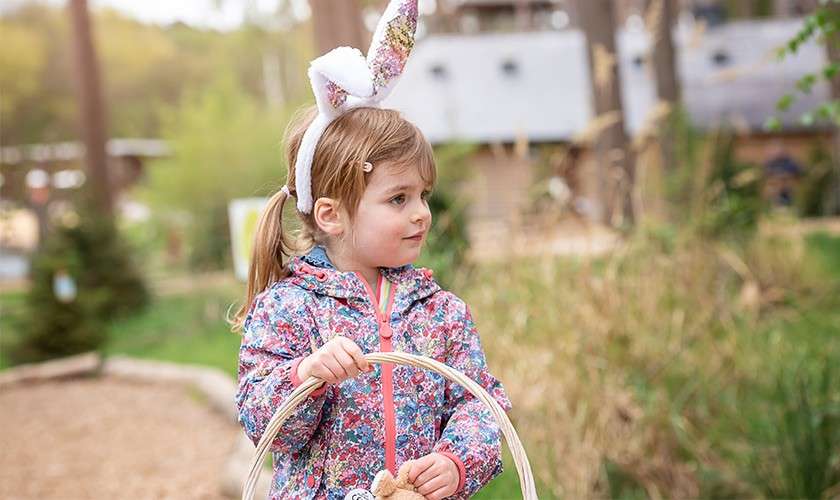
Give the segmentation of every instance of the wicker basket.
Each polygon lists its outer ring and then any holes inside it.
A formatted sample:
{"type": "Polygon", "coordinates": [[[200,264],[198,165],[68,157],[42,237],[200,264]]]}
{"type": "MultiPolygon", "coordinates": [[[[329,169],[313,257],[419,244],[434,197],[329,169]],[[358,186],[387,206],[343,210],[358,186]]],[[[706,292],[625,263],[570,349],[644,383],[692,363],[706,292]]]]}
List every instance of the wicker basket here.
{"type": "MultiPolygon", "coordinates": [[[[506,413],[492,397],[479,385],[460,372],[432,359],[426,357],[396,352],[381,353],[367,353],[364,358],[373,363],[390,363],[425,368],[438,373],[447,379],[461,385],[489,407],[505,438],[513,456],[520,481],[521,490],[524,500],[538,500],[529,461],[519,438],[506,413]]],[[[257,447],[243,490],[242,500],[251,500],[266,456],[270,446],[281,426],[299,404],[307,398],[309,394],[325,383],[321,380],[311,376],[294,390],[288,398],[275,413],[269,422],[257,447]]]]}

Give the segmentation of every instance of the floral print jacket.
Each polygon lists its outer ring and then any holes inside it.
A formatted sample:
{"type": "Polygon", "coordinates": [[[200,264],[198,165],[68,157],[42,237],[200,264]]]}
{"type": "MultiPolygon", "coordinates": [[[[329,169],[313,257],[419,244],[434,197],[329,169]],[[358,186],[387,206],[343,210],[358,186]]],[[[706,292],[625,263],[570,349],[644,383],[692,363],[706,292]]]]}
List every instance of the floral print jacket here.
{"type": "MultiPolygon", "coordinates": [[[[322,247],[317,246],[306,255],[293,257],[289,264],[292,275],[273,284],[256,296],[245,319],[239,355],[237,405],[241,425],[252,442],[258,443],[271,416],[299,384],[296,367],[303,358],[338,334],[353,340],[364,352],[397,351],[430,357],[462,372],[485,388],[506,411],[512,407],[501,383],[489,373],[483,350],[468,307],[459,297],[438,287],[429,270],[408,265],[398,268],[380,268],[379,298],[360,273],[336,271],[322,247]]],[[[343,499],[350,489],[368,489],[376,473],[387,467],[394,475],[403,462],[436,452],[446,455],[457,464],[461,479],[454,499],[468,498],[502,472],[500,430],[487,407],[462,387],[426,369],[390,364],[373,364],[375,369],[337,385],[324,385],[298,406],[272,443],[273,471],[270,499],[343,499]]]]}

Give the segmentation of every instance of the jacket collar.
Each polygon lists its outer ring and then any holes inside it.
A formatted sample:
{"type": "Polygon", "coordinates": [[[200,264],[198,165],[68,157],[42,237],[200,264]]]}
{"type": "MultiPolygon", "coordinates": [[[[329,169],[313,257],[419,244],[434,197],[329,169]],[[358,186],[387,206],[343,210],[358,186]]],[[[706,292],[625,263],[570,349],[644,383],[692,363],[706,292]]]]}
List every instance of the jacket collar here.
{"type": "MultiPolygon", "coordinates": [[[[289,261],[290,278],[295,285],[315,293],[337,298],[371,300],[370,293],[362,275],[355,272],[345,272],[337,270],[331,262],[323,246],[317,245],[304,255],[294,257],[289,261]]],[[[414,302],[427,297],[440,290],[440,287],[433,278],[431,270],[424,268],[416,268],[411,264],[394,268],[380,267],[379,270],[383,277],[394,284],[394,300],[393,311],[400,311],[407,308],[414,302]]]]}

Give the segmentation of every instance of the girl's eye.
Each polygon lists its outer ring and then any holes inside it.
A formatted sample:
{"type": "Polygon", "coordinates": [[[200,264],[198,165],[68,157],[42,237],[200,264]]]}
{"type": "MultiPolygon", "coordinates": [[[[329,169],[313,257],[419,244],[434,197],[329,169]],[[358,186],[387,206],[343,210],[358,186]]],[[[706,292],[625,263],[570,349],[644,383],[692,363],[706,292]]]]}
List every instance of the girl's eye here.
{"type": "Polygon", "coordinates": [[[402,204],[405,200],[405,195],[401,194],[400,194],[391,199],[391,203],[398,205],[402,204]]]}

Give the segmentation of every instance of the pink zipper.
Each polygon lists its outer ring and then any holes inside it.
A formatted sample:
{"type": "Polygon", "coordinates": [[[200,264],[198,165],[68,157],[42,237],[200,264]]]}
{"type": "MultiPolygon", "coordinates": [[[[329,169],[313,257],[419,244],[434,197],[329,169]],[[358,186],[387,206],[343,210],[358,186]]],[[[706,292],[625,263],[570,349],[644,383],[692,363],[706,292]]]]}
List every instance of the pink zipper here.
{"type": "MultiPolygon", "coordinates": [[[[393,363],[382,363],[382,372],[383,411],[385,422],[385,466],[396,477],[396,435],[395,412],[393,393],[393,363]]],[[[388,297],[386,311],[384,315],[380,310],[379,301],[364,276],[357,272],[356,273],[364,285],[371,299],[375,309],[379,326],[380,342],[380,352],[393,352],[392,333],[389,320],[393,306],[396,287],[392,285],[388,297]]],[[[377,292],[381,289],[383,277],[380,272],[377,281],[377,292]]]]}

